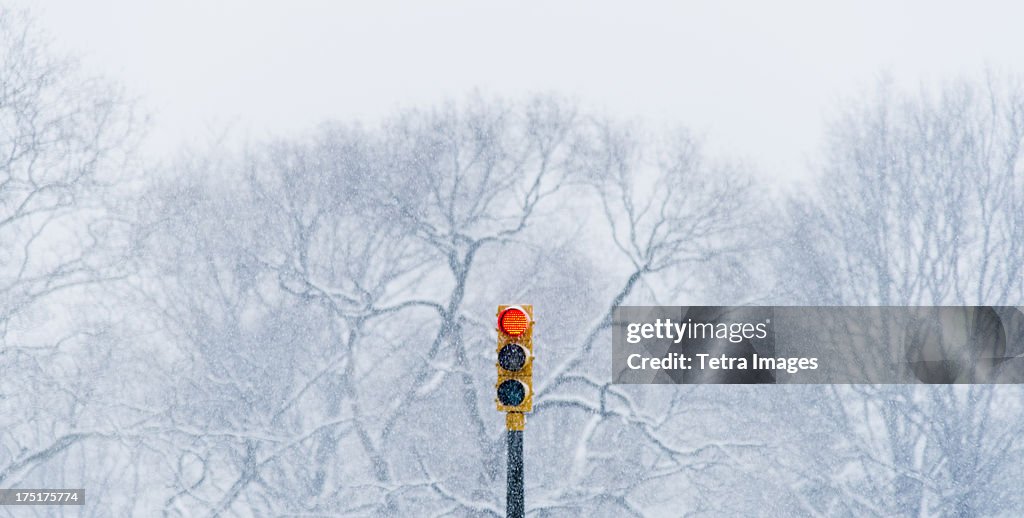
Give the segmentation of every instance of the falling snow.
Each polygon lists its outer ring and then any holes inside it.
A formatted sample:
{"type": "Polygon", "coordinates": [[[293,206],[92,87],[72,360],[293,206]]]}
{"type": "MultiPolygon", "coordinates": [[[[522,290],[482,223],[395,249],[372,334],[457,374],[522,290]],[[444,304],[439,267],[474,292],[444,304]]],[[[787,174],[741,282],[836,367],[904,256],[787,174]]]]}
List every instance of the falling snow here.
{"type": "MultiPolygon", "coordinates": [[[[211,146],[166,163],[145,163],[134,151],[145,133],[130,96],[47,50],[21,15],[0,13],[0,440],[0,488],[86,488],[85,516],[491,516],[505,513],[504,416],[494,409],[496,305],[532,303],[535,314],[534,406],[525,431],[526,506],[532,516],[1020,516],[1023,410],[1018,386],[611,386],[611,308],[621,304],[1019,305],[1024,298],[1024,90],[1018,80],[989,73],[907,92],[882,81],[871,95],[845,101],[829,120],[810,183],[781,193],[748,161],[706,153],[701,139],[685,129],[661,130],[602,116],[600,111],[554,94],[502,99],[482,93],[403,109],[373,124],[329,123],[297,134],[251,142],[242,153],[211,146]]],[[[24,515],[80,515],[80,508],[34,507],[24,515]]]]}

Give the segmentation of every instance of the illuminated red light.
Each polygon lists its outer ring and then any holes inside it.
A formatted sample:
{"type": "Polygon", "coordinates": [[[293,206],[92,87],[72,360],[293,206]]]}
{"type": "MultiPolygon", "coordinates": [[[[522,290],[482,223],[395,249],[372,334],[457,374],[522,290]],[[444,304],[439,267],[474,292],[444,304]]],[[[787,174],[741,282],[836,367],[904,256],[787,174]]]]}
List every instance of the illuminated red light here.
{"type": "Polygon", "coordinates": [[[499,319],[499,329],[509,336],[519,336],[526,332],[529,325],[529,318],[524,311],[515,307],[507,309],[500,314],[499,319]]]}

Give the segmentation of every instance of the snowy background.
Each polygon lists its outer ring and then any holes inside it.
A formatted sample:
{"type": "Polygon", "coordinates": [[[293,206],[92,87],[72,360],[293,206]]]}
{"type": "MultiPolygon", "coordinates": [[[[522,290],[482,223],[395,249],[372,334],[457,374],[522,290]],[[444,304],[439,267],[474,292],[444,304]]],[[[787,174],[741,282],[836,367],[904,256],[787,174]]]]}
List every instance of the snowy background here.
{"type": "Polygon", "coordinates": [[[9,516],[488,516],[504,514],[504,418],[494,410],[494,313],[498,303],[532,303],[536,314],[535,404],[525,435],[526,506],[531,516],[1021,516],[1024,503],[1017,481],[1024,472],[1024,392],[1016,386],[611,386],[611,309],[616,305],[849,305],[1024,304],[1024,85],[1018,69],[1022,39],[1009,6],[966,12],[947,5],[864,6],[864,12],[789,3],[774,9],[640,7],[631,15],[608,6],[485,8],[450,3],[438,8],[298,6],[146,7],[132,2],[68,3],[0,13],[0,488],[86,488],[87,507],[3,507],[9,516]]]}

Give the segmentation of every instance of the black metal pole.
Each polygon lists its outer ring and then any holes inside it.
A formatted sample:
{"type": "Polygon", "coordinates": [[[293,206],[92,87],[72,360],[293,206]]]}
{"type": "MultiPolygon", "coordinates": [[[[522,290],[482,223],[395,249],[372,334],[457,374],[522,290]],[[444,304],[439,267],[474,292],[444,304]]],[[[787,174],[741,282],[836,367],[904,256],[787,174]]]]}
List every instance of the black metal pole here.
{"type": "Polygon", "coordinates": [[[525,510],[524,501],[523,468],[523,430],[508,430],[507,435],[508,464],[507,469],[507,518],[523,518],[525,510]]]}

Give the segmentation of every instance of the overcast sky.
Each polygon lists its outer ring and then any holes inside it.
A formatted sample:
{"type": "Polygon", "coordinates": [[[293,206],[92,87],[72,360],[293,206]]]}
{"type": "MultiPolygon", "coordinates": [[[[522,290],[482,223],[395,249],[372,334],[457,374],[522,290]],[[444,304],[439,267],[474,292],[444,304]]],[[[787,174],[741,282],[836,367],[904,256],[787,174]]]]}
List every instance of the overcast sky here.
{"type": "Polygon", "coordinates": [[[400,106],[459,96],[477,87],[488,93],[516,95],[539,90],[561,92],[617,116],[645,119],[655,125],[681,123],[702,132],[715,152],[747,158],[766,174],[780,179],[800,178],[817,148],[824,115],[839,99],[865,90],[884,72],[911,87],[965,74],[978,74],[987,66],[1024,73],[1024,2],[861,1],[840,3],[816,1],[684,2],[553,2],[437,1],[426,2],[216,1],[59,0],[42,3],[21,0],[14,5],[29,6],[60,47],[83,55],[87,67],[123,82],[154,116],[148,152],[167,153],[186,141],[199,142],[228,127],[236,138],[292,134],[326,119],[359,119],[369,123],[400,106]]]}

